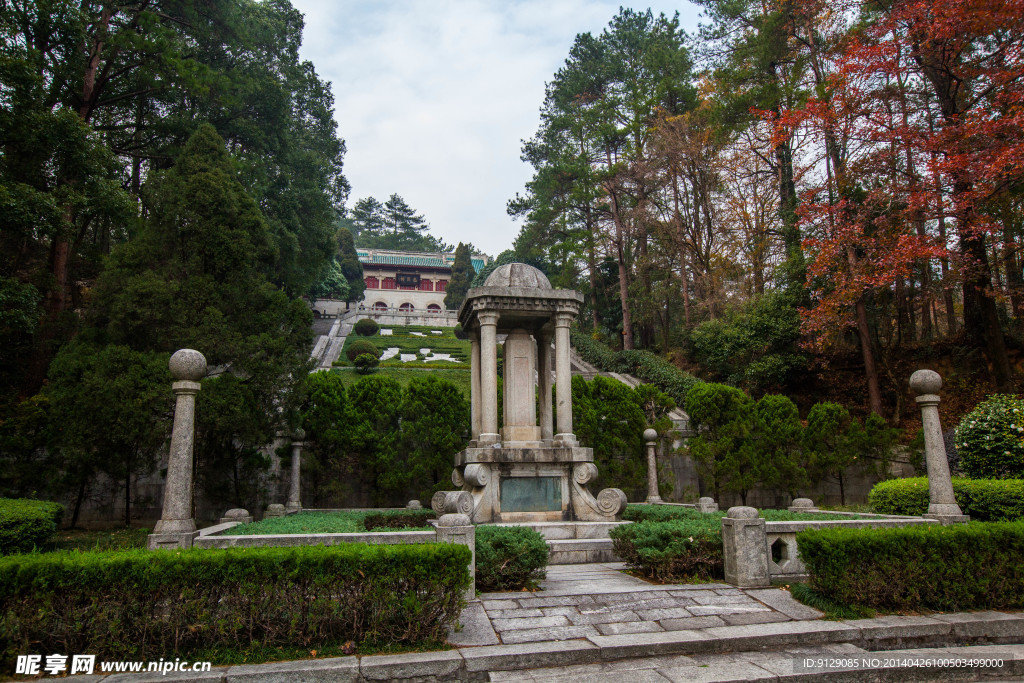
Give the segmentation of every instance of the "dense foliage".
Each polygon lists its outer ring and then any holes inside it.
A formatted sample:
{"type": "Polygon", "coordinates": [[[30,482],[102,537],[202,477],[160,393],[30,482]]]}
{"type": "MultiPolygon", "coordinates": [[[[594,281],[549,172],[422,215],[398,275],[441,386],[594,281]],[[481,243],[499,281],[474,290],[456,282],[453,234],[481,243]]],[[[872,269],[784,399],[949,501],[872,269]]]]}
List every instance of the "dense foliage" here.
{"type": "Polygon", "coordinates": [[[6,554],[31,551],[45,546],[52,541],[64,514],[64,506],[53,502],[25,499],[0,499],[0,554],[6,554]]]}
{"type": "Polygon", "coordinates": [[[511,526],[482,525],[476,527],[476,586],[478,591],[512,591],[536,587],[536,582],[544,578],[549,554],[547,543],[538,532],[527,527],[511,526]]]}
{"type": "Polygon", "coordinates": [[[94,552],[11,556],[0,560],[0,618],[7,625],[0,646],[5,658],[29,651],[94,653],[101,659],[207,658],[220,650],[245,655],[272,647],[317,650],[350,642],[374,647],[435,645],[442,643],[463,607],[463,594],[469,583],[470,549],[452,544],[377,546],[351,544],[330,547],[258,548],[215,550],[94,552]]]}
{"type": "MultiPolygon", "coordinates": [[[[954,496],[962,512],[976,521],[1012,521],[1024,519],[1024,479],[971,479],[954,477],[952,481],[954,496]]],[[[902,515],[923,515],[929,510],[929,485],[926,477],[917,477],[880,482],[872,488],[868,500],[873,512],[902,515]]]]}
{"type": "Polygon", "coordinates": [[[630,374],[647,383],[654,385],[667,394],[679,405],[684,405],[688,391],[698,380],[690,374],[680,370],[665,360],[649,352],[639,351],[613,351],[600,342],[583,334],[573,331],[571,343],[585,361],[604,371],[630,374]]]}
{"type": "Polygon", "coordinates": [[[449,310],[458,310],[465,298],[475,276],[475,272],[471,259],[472,255],[471,246],[460,242],[455,251],[455,258],[451,268],[451,278],[447,286],[444,301],[445,308],[449,310]]]}
{"type": "Polygon", "coordinates": [[[998,394],[989,397],[964,416],[956,428],[954,442],[960,461],[960,467],[970,478],[1024,478],[1024,401],[1018,397],[998,394]]]}
{"type": "Polygon", "coordinates": [[[346,345],[345,354],[350,361],[354,361],[357,357],[365,354],[369,354],[375,358],[379,356],[379,351],[377,347],[372,341],[365,339],[358,339],[346,345]]]}
{"type": "Polygon", "coordinates": [[[377,375],[362,377],[346,389],[342,377],[333,371],[310,374],[307,381],[308,397],[302,409],[307,445],[303,465],[304,500],[312,500],[316,506],[336,506],[341,501],[355,499],[364,505],[403,504],[410,498],[429,500],[435,490],[449,487],[453,455],[465,447],[469,437],[469,407],[467,398],[455,384],[426,372],[419,373],[404,388],[392,377],[377,375]]]}
{"type": "Polygon", "coordinates": [[[379,327],[378,323],[371,318],[362,318],[354,324],[353,329],[354,333],[361,336],[372,336],[378,333],[379,327]]]}
{"type": "Polygon", "coordinates": [[[810,574],[809,585],[814,591],[838,603],[878,609],[956,611],[994,609],[1018,609],[1024,606],[1024,565],[1020,561],[1024,548],[1024,521],[943,526],[935,525],[885,529],[835,529],[805,530],[797,535],[801,558],[810,574]]]}

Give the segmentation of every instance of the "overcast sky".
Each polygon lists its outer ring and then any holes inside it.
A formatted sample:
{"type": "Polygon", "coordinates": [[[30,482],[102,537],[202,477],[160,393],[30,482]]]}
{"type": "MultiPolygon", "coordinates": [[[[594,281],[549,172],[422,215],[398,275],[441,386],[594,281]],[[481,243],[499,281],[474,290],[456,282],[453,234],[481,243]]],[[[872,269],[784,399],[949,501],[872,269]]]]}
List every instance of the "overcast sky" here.
{"type": "Polygon", "coordinates": [[[585,0],[291,0],[306,18],[301,57],[313,62],[320,77],[332,83],[339,133],[348,146],[344,173],[353,187],[348,207],[358,198],[373,196],[383,201],[396,192],[429,221],[432,233],[453,244],[466,240],[493,256],[510,247],[520,228],[505,212],[506,205],[532,175],[530,166],[519,160],[521,141],[536,132],[545,85],[564,61],[577,33],[600,33],[621,6],[670,14],[679,11],[682,26],[691,34],[697,29],[698,9],[685,0],[644,2],[585,0]]]}

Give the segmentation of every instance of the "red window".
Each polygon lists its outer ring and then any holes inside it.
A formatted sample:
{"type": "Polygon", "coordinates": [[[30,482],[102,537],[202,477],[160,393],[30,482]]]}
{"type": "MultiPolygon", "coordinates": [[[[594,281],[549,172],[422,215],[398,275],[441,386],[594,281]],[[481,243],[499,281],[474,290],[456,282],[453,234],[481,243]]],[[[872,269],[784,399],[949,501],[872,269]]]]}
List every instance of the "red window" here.
{"type": "Polygon", "coordinates": [[[445,292],[448,281],[444,280],[437,281],[435,291],[441,292],[445,292]]]}
{"type": "Polygon", "coordinates": [[[410,313],[414,311],[414,306],[410,303],[402,303],[399,309],[401,312],[405,312],[410,313]]]}
{"type": "Polygon", "coordinates": [[[382,301],[377,301],[373,306],[374,310],[386,311],[388,308],[388,304],[382,301]]]}
{"type": "Polygon", "coordinates": [[[388,277],[383,280],[382,289],[396,289],[396,280],[392,277],[388,277]]]}
{"type": "Polygon", "coordinates": [[[365,278],[366,288],[369,289],[375,289],[379,288],[379,281],[377,277],[373,276],[369,276],[365,278]]]}
{"type": "Polygon", "coordinates": [[[428,311],[431,312],[439,312],[443,309],[437,304],[429,304],[428,307],[428,311]]]}
{"type": "Polygon", "coordinates": [[[419,289],[421,291],[429,291],[427,292],[433,291],[433,281],[425,279],[421,279],[419,289]]]}

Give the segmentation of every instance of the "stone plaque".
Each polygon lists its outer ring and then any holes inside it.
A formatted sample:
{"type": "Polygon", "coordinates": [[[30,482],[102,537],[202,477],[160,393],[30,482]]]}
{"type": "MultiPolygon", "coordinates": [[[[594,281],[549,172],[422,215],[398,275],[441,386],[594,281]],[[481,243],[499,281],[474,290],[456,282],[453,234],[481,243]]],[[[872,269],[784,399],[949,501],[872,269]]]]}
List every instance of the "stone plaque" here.
{"type": "Polygon", "coordinates": [[[500,508],[503,513],[562,511],[561,478],[557,477],[507,477],[500,480],[500,508]]]}

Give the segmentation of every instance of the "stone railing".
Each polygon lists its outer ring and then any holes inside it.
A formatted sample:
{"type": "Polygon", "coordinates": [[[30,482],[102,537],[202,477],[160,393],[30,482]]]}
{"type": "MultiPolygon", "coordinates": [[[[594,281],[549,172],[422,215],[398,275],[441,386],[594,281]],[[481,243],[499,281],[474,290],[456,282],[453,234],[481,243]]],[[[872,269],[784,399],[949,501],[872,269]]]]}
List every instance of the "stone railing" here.
{"type": "MultiPolygon", "coordinates": [[[[729,509],[722,521],[722,531],[725,581],[740,588],[762,587],[806,580],[809,576],[800,558],[796,536],[798,532],[811,528],[886,528],[933,524],[938,521],[919,517],[880,515],[857,513],[822,513],[836,515],[836,520],[796,521],[765,521],[755,508],[739,506],[729,509]],[[842,519],[851,515],[862,519],[842,519]]],[[[792,510],[819,512],[811,507],[799,507],[792,510]]]]}

